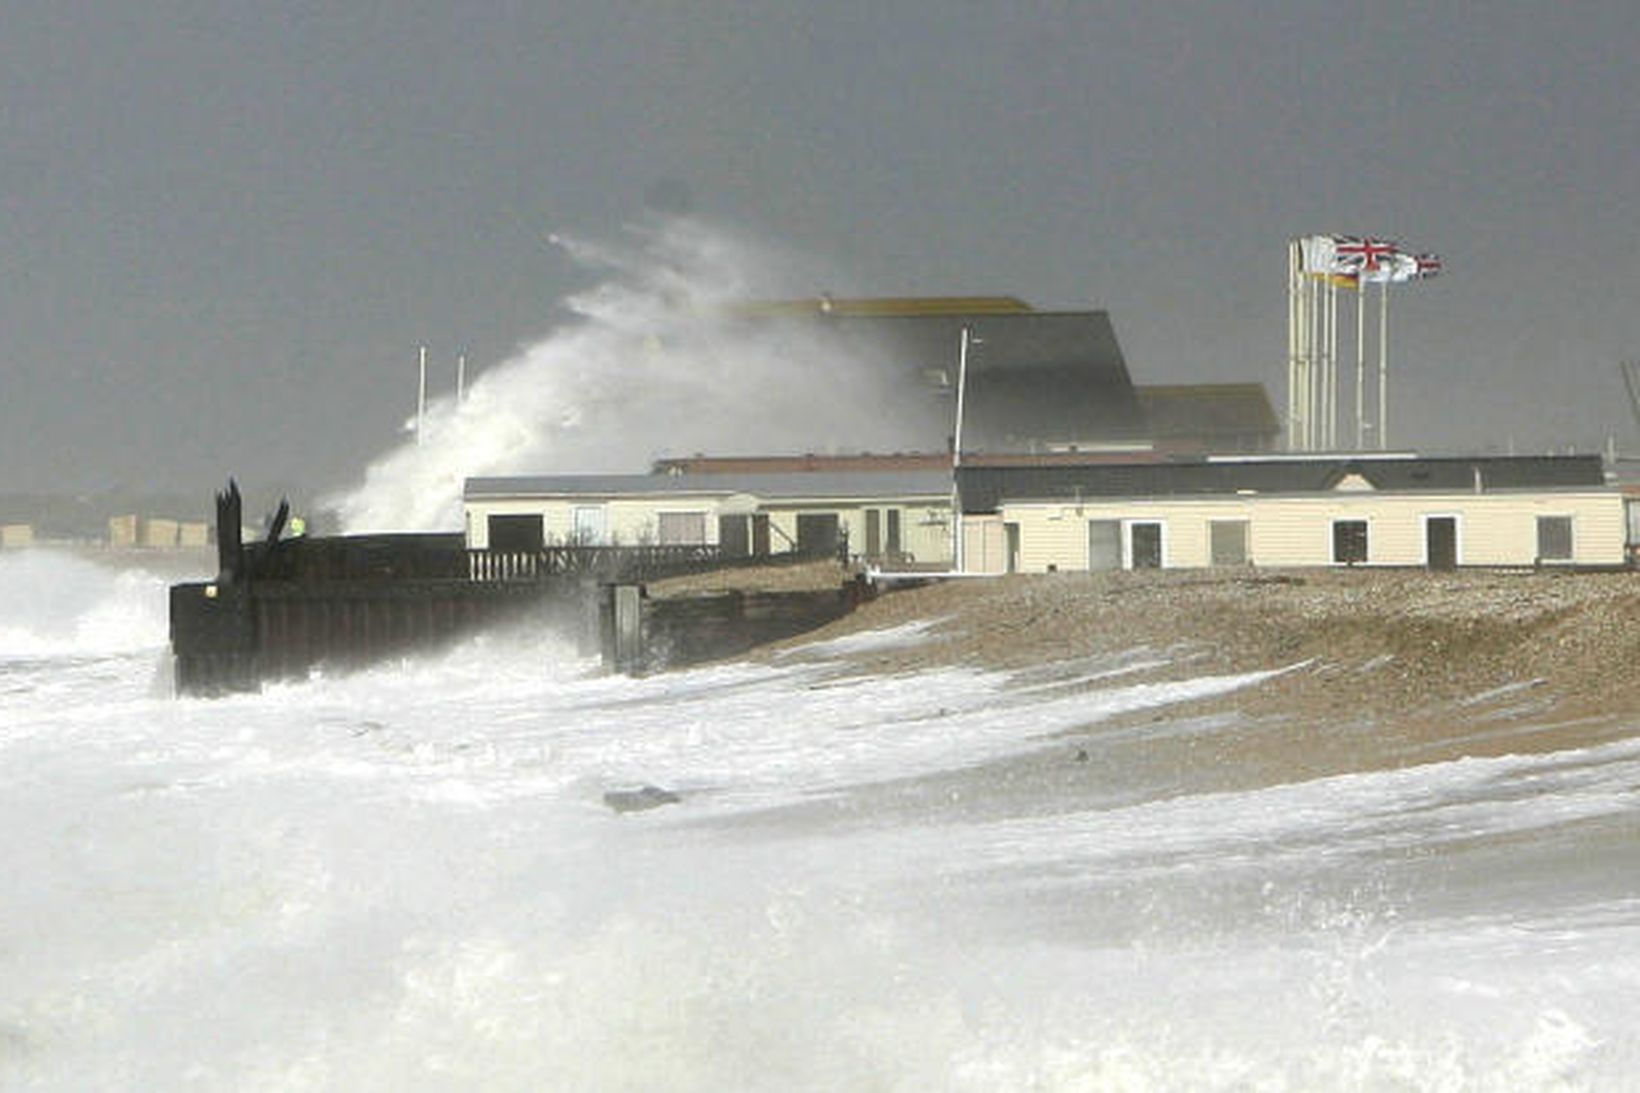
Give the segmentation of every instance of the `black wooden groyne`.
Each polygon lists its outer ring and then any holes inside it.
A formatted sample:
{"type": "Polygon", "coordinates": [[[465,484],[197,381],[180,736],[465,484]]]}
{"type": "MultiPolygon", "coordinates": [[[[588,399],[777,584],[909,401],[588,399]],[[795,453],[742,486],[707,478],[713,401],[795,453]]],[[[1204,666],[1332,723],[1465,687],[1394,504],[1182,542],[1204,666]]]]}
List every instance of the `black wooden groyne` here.
{"type": "Polygon", "coordinates": [[[735,593],[657,601],[647,598],[645,581],[773,560],[767,557],[725,557],[718,546],[550,546],[527,552],[468,550],[461,534],[390,534],[324,537],[284,536],[289,507],[282,502],[263,540],[245,544],[241,538],[242,499],[232,481],[217,497],[218,573],[214,581],[177,584],[170,589],[170,634],[177,694],[205,695],[258,688],[265,680],[304,676],[317,667],[351,668],[433,647],[508,621],[562,629],[601,651],[606,665],[618,671],[638,671],[738,653],[758,643],[799,633],[848,612],[860,597],[857,587],[812,593],[735,593]]]}

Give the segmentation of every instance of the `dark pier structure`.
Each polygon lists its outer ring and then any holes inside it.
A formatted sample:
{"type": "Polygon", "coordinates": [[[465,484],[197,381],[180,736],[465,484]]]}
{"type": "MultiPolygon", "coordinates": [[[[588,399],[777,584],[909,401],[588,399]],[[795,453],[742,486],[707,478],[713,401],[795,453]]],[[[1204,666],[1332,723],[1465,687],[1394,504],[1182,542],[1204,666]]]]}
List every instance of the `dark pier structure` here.
{"type": "Polygon", "coordinates": [[[262,541],[242,542],[242,500],[235,482],[217,496],[218,574],[214,581],[179,584],[170,589],[170,634],[177,694],[204,695],[256,689],[266,680],[303,676],[317,667],[349,668],[435,647],[507,621],[565,629],[602,653],[605,665],[616,671],[641,671],[739,653],[759,643],[799,634],[850,611],[860,596],[853,584],[818,593],[734,593],[656,601],[646,595],[645,581],[732,566],[715,546],[550,546],[527,552],[468,550],[461,534],[393,534],[326,537],[285,536],[288,506],[282,503],[262,541]]]}

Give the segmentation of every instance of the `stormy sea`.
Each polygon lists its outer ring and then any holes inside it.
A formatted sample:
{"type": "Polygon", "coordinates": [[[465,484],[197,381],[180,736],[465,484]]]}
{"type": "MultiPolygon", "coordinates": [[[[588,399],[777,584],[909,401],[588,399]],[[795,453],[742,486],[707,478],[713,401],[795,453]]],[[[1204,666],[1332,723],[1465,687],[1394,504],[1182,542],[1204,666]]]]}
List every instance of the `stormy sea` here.
{"type": "Polygon", "coordinates": [[[1148,677],[1153,652],[1065,660],[1056,672],[870,668],[930,637],[930,619],[806,643],[775,656],[631,678],[603,676],[568,643],[540,630],[483,635],[442,653],[217,699],[174,698],[167,684],[165,575],[37,549],[0,555],[0,1087],[23,1089],[1037,1090],[1130,1089],[1616,1089],[1640,1084],[1640,894],[1634,879],[1640,736],[1559,750],[1285,778],[1279,765],[1238,781],[1214,769],[1215,738],[1238,730],[1234,716],[1201,716],[1201,698],[1261,686],[1262,675],[1148,677]],[[1147,762],[1185,739],[1201,762],[1147,762]]]}
{"type": "MultiPolygon", "coordinates": [[[[0,1087],[36,1090],[1484,1090],[1640,1088],[1640,733],[1541,734],[1532,747],[1375,754],[1372,724],[1338,724],[1337,702],[1302,704],[1274,746],[1247,747],[1234,699],[1279,685],[1280,661],[1211,669],[1152,642],[1100,652],[1048,636],[1038,663],[988,667],[917,658],[945,624],[937,617],[898,617],[764,656],[635,678],[608,676],[545,626],[483,635],[437,653],[207,701],[169,693],[166,585],[208,574],[41,548],[0,553],[0,1087]],[[1307,764],[1308,743],[1347,735],[1343,760],[1307,764]]],[[[850,450],[895,450],[893,415],[862,421],[859,404],[893,406],[874,363],[768,344],[755,327],[713,319],[713,303],[782,291],[781,263],[687,222],[621,246],[567,245],[606,280],[565,304],[571,320],[429,408],[414,441],[388,452],[331,503],[346,531],[460,528],[464,475],[644,469],[662,435],[675,451],[827,451],[846,425],[850,450]]],[[[1477,732],[1454,705],[1452,737],[1477,732]]]]}

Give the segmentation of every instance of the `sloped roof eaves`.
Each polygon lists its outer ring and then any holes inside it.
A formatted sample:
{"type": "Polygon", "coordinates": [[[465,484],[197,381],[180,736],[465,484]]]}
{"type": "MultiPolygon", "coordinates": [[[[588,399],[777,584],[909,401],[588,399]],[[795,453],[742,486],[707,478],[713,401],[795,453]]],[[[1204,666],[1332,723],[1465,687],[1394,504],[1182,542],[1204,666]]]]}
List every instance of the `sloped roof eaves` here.
{"type": "Polygon", "coordinates": [[[967,316],[958,314],[934,315],[842,316],[823,319],[828,328],[848,337],[859,337],[881,345],[892,358],[913,361],[920,367],[956,368],[960,330],[967,326],[975,338],[969,359],[970,381],[985,373],[1020,368],[1071,368],[1088,383],[1119,389],[1131,398],[1132,385],[1127,366],[1107,311],[1080,311],[967,316]]]}
{"type": "Polygon", "coordinates": [[[1142,463],[1044,467],[963,467],[959,473],[963,507],[966,512],[994,511],[1001,502],[1054,501],[1075,498],[1210,495],[1232,495],[1245,490],[1260,494],[1300,494],[1329,492],[1347,475],[1358,474],[1382,492],[1466,492],[1474,489],[1477,471],[1485,492],[1606,487],[1599,457],[1491,457],[1439,459],[1382,460],[1342,458],[1310,460],[1142,463]]]}
{"type": "Polygon", "coordinates": [[[467,479],[464,499],[550,499],[584,497],[724,497],[740,493],[788,502],[801,500],[832,501],[919,497],[944,498],[951,493],[950,471],[898,471],[890,472],[810,472],[692,475],[612,475],[491,477],[467,479]]]}
{"type": "Polygon", "coordinates": [[[1137,398],[1151,430],[1166,435],[1198,433],[1218,434],[1237,433],[1277,434],[1280,430],[1280,424],[1263,386],[1258,383],[1190,386],[1140,386],[1136,388],[1137,398]]]}

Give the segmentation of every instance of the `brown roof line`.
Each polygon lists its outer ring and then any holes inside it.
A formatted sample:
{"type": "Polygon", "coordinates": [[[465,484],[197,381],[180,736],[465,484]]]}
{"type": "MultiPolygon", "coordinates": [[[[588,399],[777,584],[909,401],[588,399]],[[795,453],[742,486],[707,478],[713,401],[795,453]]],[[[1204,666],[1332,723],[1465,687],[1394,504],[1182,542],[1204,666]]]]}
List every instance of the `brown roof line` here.
{"type": "MultiPolygon", "coordinates": [[[[938,469],[952,467],[952,453],[911,452],[907,453],[859,453],[843,455],[747,456],[698,456],[662,458],[652,463],[652,474],[717,474],[780,473],[814,471],[938,469]]],[[[1089,450],[1024,453],[1006,453],[964,452],[962,465],[995,467],[1085,465],[1167,461],[1167,453],[1148,448],[1089,450]]]]}

